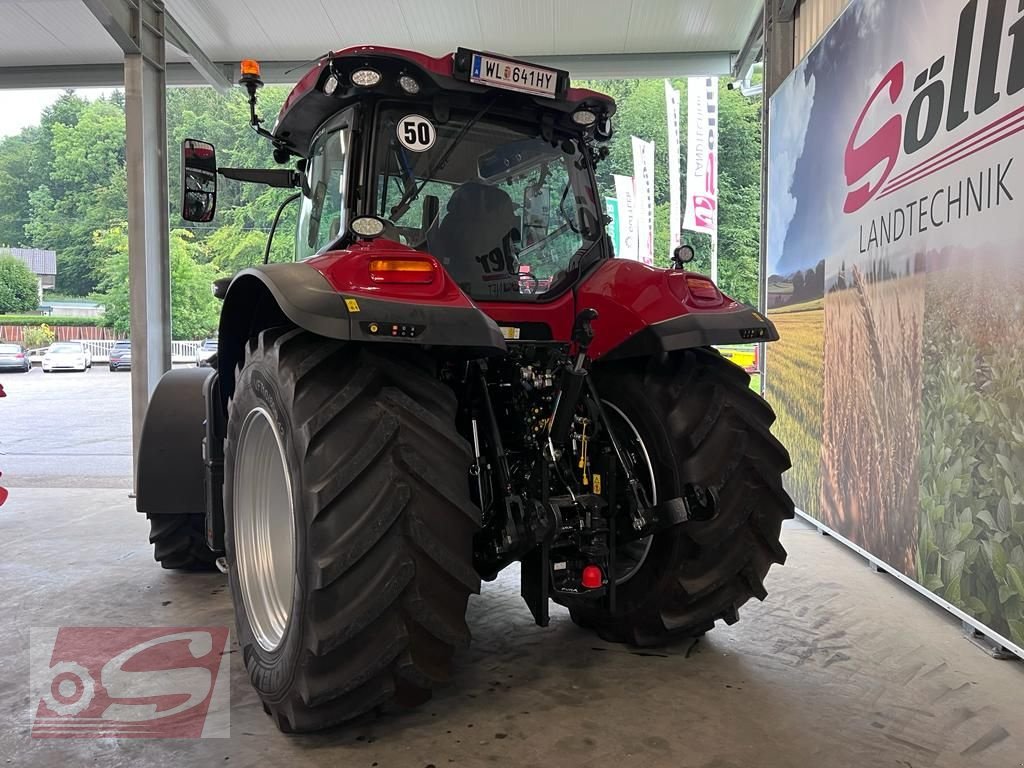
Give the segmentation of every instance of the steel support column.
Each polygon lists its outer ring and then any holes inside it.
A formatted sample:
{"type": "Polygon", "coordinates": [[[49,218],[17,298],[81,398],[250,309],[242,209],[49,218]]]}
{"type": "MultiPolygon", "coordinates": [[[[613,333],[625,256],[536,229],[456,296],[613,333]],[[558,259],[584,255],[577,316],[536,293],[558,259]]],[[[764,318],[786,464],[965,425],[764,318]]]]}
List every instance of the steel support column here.
{"type": "Polygon", "coordinates": [[[86,4],[104,25],[124,51],[129,260],[130,324],[132,343],[132,393],[133,463],[137,458],[142,426],[151,394],[161,376],[171,367],[171,333],[167,157],[165,45],[165,20],[163,0],[85,0],[86,4]]]}
{"type": "MultiPolygon", "coordinates": [[[[762,140],[762,178],[761,229],[759,307],[763,313],[767,311],[767,249],[768,197],[772,192],[769,181],[770,98],[794,68],[795,42],[795,30],[793,15],[799,0],[767,0],[764,7],[763,22],[763,50],[764,70],[762,140]]],[[[763,353],[760,358],[762,393],[765,389],[769,375],[766,363],[766,357],[763,353]]],[[[762,344],[762,352],[767,346],[762,344]]]]}

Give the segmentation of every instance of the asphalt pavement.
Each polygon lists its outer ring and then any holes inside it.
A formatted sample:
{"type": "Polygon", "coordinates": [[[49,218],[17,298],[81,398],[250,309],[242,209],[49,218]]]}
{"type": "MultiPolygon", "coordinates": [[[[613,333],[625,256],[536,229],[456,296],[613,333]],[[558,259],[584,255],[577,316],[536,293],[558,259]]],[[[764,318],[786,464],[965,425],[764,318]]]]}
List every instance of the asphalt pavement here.
{"type": "Polygon", "coordinates": [[[125,371],[110,373],[104,362],[85,372],[58,372],[45,374],[36,366],[29,374],[0,372],[0,382],[7,396],[0,400],[0,484],[8,488],[28,487],[81,488],[132,488],[131,412],[130,373],[125,371]]]}

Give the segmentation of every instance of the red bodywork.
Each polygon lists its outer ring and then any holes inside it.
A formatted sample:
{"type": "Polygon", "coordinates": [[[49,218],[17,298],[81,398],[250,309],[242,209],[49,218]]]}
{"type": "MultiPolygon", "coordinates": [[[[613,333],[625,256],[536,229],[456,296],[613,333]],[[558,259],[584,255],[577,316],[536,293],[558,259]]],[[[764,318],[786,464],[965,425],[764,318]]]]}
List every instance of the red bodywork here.
{"type": "Polygon", "coordinates": [[[591,358],[598,359],[647,326],[694,312],[706,313],[735,311],[741,305],[720,293],[711,281],[702,275],[676,270],[659,269],[624,259],[608,259],[598,264],[574,288],[547,302],[473,302],[455,283],[433,256],[388,240],[362,241],[345,250],[328,252],[306,262],[321,273],[342,296],[354,298],[365,297],[426,306],[477,307],[503,327],[537,322],[548,326],[554,340],[569,341],[576,314],[582,309],[593,308],[600,313],[594,323],[595,339],[590,349],[591,358]],[[428,284],[376,283],[370,277],[370,260],[383,258],[410,258],[428,260],[435,266],[435,279],[428,284]]]}

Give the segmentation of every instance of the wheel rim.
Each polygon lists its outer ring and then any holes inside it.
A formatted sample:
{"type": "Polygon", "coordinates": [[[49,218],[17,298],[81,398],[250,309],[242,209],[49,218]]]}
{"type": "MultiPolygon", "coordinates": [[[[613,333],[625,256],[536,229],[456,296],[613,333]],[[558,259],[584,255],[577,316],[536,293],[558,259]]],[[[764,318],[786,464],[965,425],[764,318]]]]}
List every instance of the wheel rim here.
{"type": "Polygon", "coordinates": [[[295,534],[292,486],[283,443],[273,420],[264,408],[255,408],[245,418],[238,441],[233,486],[233,518],[236,565],[242,598],[250,626],[259,645],[268,652],[280,647],[289,621],[295,586],[295,534]]]}
{"type": "MultiPolygon", "coordinates": [[[[651,505],[658,504],[657,484],[653,467],[648,450],[637,428],[621,409],[606,400],[602,400],[604,407],[611,410],[609,414],[612,427],[624,450],[630,453],[638,473],[638,479],[642,484],[646,480],[646,488],[651,505]]],[[[641,569],[649,554],[654,536],[650,535],[638,540],[616,546],[615,557],[616,584],[620,585],[628,581],[641,569]]]]}

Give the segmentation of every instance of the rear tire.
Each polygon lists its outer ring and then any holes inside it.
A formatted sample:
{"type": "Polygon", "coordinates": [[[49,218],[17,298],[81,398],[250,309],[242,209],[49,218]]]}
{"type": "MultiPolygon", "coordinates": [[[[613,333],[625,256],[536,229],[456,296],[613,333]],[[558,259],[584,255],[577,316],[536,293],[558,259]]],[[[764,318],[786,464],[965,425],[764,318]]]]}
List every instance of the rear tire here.
{"type": "Polygon", "coordinates": [[[791,466],[788,453],[769,431],[776,416],[769,405],[749,388],[749,375],[710,349],[676,352],[663,361],[628,361],[595,367],[596,384],[602,398],[618,407],[638,429],[654,466],[661,501],[682,495],[685,485],[703,486],[717,496],[717,509],[709,520],[692,520],[655,535],[649,554],[635,574],[617,589],[617,613],[611,614],[604,606],[588,601],[565,601],[575,624],[595,630],[606,640],[644,646],[660,645],[676,638],[701,636],[721,619],[730,625],[738,620],[738,608],[751,598],[765,599],[763,581],[772,563],[783,564],[787,555],[779,540],[783,520],[793,518],[794,504],[782,486],[782,473],[791,466]]]}
{"type": "Polygon", "coordinates": [[[164,569],[191,571],[209,571],[215,569],[217,555],[207,546],[205,516],[198,514],[150,514],[146,516],[150,523],[151,531],[149,540],[154,546],[154,558],[164,569]]]}
{"type": "Polygon", "coordinates": [[[472,452],[455,428],[456,395],[434,376],[432,361],[406,346],[397,354],[334,341],[300,330],[271,329],[250,340],[229,409],[225,457],[226,550],[240,646],[251,681],[278,727],[287,733],[320,730],[381,708],[414,706],[428,699],[435,684],[448,680],[455,649],[469,642],[465,613],[469,593],[479,591],[479,579],[472,565],[473,536],[479,527],[479,511],[470,501],[468,475],[472,452]],[[250,532],[256,513],[235,505],[255,496],[244,491],[255,478],[246,478],[256,441],[243,426],[254,418],[264,418],[279,437],[275,472],[282,470],[292,491],[290,532],[295,545],[276,562],[293,565],[286,581],[292,597],[284,620],[273,633],[264,632],[250,532]]]}

